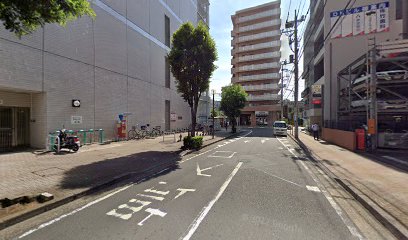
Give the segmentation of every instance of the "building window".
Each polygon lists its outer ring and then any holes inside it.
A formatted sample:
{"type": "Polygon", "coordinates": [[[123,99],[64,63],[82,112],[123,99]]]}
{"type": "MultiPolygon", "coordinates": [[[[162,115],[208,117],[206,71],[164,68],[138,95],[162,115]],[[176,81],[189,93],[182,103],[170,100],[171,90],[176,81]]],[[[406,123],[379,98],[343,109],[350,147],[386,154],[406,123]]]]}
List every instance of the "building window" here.
{"type": "Polygon", "coordinates": [[[403,18],[403,10],[402,1],[404,0],[396,0],[396,20],[399,20],[403,18]]]}
{"type": "Polygon", "coordinates": [[[169,47],[170,47],[170,21],[169,17],[165,15],[165,45],[169,47]]]}
{"type": "Polygon", "coordinates": [[[170,66],[169,61],[167,57],[165,57],[165,86],[166,88],[170,88],[170,66]]]}

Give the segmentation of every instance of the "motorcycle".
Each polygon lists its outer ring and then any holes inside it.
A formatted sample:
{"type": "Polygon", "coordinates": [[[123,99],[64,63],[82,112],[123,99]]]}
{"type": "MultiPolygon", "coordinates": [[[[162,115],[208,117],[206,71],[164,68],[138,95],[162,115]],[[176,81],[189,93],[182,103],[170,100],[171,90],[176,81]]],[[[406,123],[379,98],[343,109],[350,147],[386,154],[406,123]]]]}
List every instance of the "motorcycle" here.
{"type": "Polygon", "coordinates": [[[60,148],[60,150],[64,148],[77,152],[79,149],[81,147],[79,138],[76,136],[67,136],[67,135],[64,129],[60,131],[59,132],[59,133],[54,146],[53,145],[53,150],[56,151],[58,150],[58,138],[60,143],[59,150],[60,148]]]}

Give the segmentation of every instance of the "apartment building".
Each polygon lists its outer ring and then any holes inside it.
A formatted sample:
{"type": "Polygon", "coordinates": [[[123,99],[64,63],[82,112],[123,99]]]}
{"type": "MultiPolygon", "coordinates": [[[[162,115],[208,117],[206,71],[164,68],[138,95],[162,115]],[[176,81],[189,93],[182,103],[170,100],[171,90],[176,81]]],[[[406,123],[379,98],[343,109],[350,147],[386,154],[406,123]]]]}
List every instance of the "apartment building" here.
{"type": "Polygon", "coordinates": [[[281,34],[280,28],[281,24],[280,15],[280,1],[274,1],[269,3],[237,11],[232,17],[233,29],[231,33],[232,39],[231,43],[232,47],[232,83],[241,85],[248,94],[248,102],[246,107],[242,110],[242,114],[240,118],[240,124],[254,126],[258,125],[271,124],[279,118],[280,107],[279,102],[280,98],[279,93],[280,89],[278,85],[280,78],[280,60],[281,54],[280,50],[281,44],[280,38],[281,34]]]}
{"type": "Polygon", "coordinates": [[[175,0],[171,1],[155,0],[132,1],[122,0],[93,0],[91,3],[97,18],[82,17],[64,27],[53,24],[49,24],[30,35],[18,39],[1,26],[0,33],[0,150],[18,146],[45,147],[48,133],[63,128],[75,130],[103,129],[107,139],[115,138],[116,123],[119,114],[127,115],[127,126],[132,126],[149,124],[167,129],[186,127],[190,124],[190,111],[188,106],[176,91],[174,79],[170,72],[166,57],[171,47],[170,35],[184,22],[189,21],[196,24],[200,19],[208,24],[209,0],[175,0]]]}
{"type": "MultiPolygon", "coordinates": [[[[318,122],[321,126],[340,121],[339,112],[341,89],[345,87],[338,81],[339,72],[367,53],[374,40],[378,44],[402,39],[402,28],[403,24],[402,17],[402,0],[369,0],[353,1],[347,6],[348,0],[331,1],[325,0],[310,0],[310,18],[303,37],[304,41],[304,71],[302,76],[305,81],[305,88],[302,93],[302,97],[305,103],[305,117],[308,125],[318,122]]],[[[362,119],[366,118],[365,114],[362,119]]]]}

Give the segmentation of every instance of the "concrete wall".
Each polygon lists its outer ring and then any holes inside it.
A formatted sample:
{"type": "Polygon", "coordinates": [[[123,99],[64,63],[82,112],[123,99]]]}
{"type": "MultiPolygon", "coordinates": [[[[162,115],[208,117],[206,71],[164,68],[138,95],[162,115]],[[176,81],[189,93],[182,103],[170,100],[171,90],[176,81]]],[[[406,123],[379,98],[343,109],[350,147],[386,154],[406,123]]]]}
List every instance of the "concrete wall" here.
{"type": "Polygon", "coordinates": [[[356,151],[356,137],[354,132],[343,131],[335,129],[322,128],[322,138],[326,141],[337,145],[352,151],[356,151]]]}
{"type": "MultiPolygon", "coordinates": [[[[343,69],[368,51],[369,47],[369,39],[375,37],[377,44],[389,40],[401,39],[402,25],[402,20],[396,20],[396,0],[390,0],[390,6],[389,10],[390,16],[390,32],[377,33],[368,35],[334,39],[328,38],[325,44],[324,64],[325,76],[324,116],[324,120],[335,120],[337,117],[338,91],[339,87],[337,85],[337,73],[343,69]]],[[[324,19],[325,23],[324,36],[327,36],[331,28],[330,17],[330,12],[343,9],[347,1],[327,1],[324,19]]],[[[365,6],[371,4],[383,2],[384,1],[372,0],[360,0],[355,3],[353,7],[365,6]]]]}
{"type": "Polygon", "coordinates": [[[177,93],[173,75],[170,88],[165,88],[165,57],[170,49],[164,45],[165,35],[164,16],[169,16],[171,34],[185,21],[197,22],[197,8],[190,0],[140,0],[136,1],[126,0],[96,0],[91,4],[97,15],[94,20],[88,17],[83,17],[68,23],[65,28],[51,23],[31,34],[19,39],[0,26],[0,99],[4,99],[3,106],[23,105],[31,108],[31,145],[35,147],[44,147],[47,133],[64,127],[68,129],[105,129],[107,138],[114,138],[115,119],[119,113],[128,112],[133,114],[128,118],[129,126],[150,124],[164,128],[165,110],[165,100],[169,100],[171,111],[182,117],[171,123],[171,128],[187,127],[191,123],[189,107],[177,93]],[[71,116],[82,116],[83,124],[71,125],[71,116]],[[72,99],[81,99],[81,108],[75,108],[71,106],[72,99]]]}

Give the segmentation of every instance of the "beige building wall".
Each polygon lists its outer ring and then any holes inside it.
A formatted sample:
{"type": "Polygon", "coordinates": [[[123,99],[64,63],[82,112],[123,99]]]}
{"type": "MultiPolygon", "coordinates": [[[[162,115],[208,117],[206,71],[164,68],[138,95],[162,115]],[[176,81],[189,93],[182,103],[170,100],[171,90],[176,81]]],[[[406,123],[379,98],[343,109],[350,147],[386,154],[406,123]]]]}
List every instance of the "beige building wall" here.
{"type": "Polygon", "coordinates": [[[170,20],[170,35],[185,21],[197,22],[197,0],[176,0],[172,1],[154,0],[94,0],[91,5],[97,15],[94,20],[88,17],[83,17],[68,23],[66,27],[51,24],[19,39],[0,26],[0,101],[0,107],[9,107],[22,104],[30,109],[30,131],[31,147],[45,147],[47,134],[63,127],[74,130],[87,129],[105,129],[107,139],[115,138],[115,121],[119,113],[129,112],[133,114],[128,118],[129,126],[149,124],[165,128],[165,100],[170,100],[171,111],[180,117],[169,124],[171,128],[187,127],[190,123],[190,111],[188,106],[176,91],[174,79],[172,75],[170,88],[165,88],[165,58],[170,49],[165,44],[165,14],[170,20]],[[77,125],[71,124],[71,116],[82,116],[84,123],[77,125]],[[75,109],[71,105],[72,99],[81,99],[81,107],[75,109]]]}
{"type": "Polygon", "coordinates": [[[281,55],[280,50],[281,44],[280,39],[281,35],[280,28],[281,24],[280,15],[280,1],[272,1],[272,2],[238,11],[232,16],[233,28],[231,34],[233,38],[231,42],[232,48],[232,83],[240,84],[248,94],[248,103],[241,113],[246,116],[241,119],[241,124],[246,124],[250,122],[253,127],[258,120],[270,124],[278,118],[280,107],[279,102],[280,98],[279,93],[280,89],[278,85],[280,78],[280,59],[281,55]]]}

